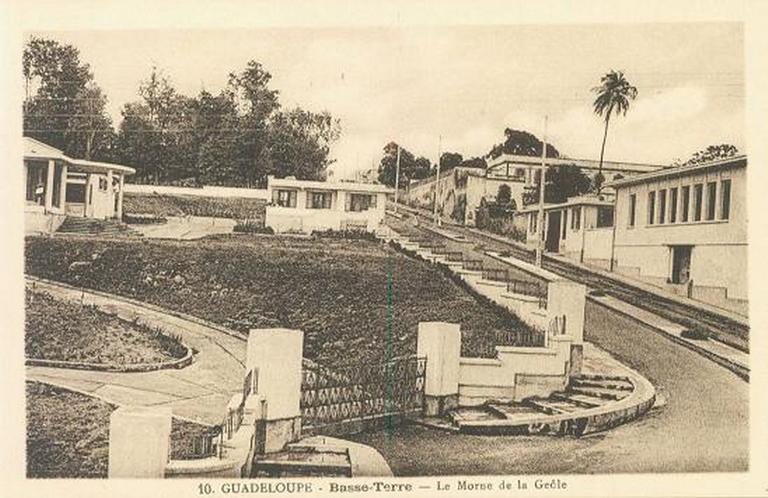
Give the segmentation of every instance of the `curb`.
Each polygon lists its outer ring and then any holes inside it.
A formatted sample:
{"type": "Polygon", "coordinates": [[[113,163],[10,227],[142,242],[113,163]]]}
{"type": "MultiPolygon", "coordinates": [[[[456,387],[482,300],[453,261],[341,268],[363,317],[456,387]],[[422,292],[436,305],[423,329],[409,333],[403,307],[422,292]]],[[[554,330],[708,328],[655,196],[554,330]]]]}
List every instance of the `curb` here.
{"type": "Polygon", "coordinates": [[[127,373],[136,372],[144,372],[155,371],[163,369],[180,369],[190,365],[194,359],[194,353],[193,349],[181,343],[188,350],[184,357],[166,362],[129,364],[125,365],[55,360],[51,360],[35,358],[25,358],[25,366],[31,366],[84,370],[127,373]]]}
{"type": "Polygon", "coordinates": [[[729,370],[747,382],[750,380],[750,370],[748,366],[741,365],[708,350],[692,342],[674,335],[650,323],[641,320],[636,317],[621,310],[615,308],[600,300],[588,295],[587,298],[592,302],[628,318],[647,327],[670,340],[691,350],[719,365],[729,370]]]}

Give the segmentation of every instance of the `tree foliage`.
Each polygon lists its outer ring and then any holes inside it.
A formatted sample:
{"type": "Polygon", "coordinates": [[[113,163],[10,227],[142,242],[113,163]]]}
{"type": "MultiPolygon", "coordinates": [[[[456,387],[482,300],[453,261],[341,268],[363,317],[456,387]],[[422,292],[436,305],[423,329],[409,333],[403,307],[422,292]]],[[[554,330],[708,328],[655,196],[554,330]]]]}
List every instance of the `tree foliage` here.
{"type": "Polygon", "coordinates": [[[710,145],[703,149],[692,154],[690,158],[683,163],[677,165],[685,166],[689,166],[732,157],[738,154],[738,149],[734,145],[728,144],[719,144],[715,145],[710,145]]]}
{"type": "Polygon", "coordinates": [[[496,197],[496,201],[498,204],[505,205],[509,204],[511,200],[511,188],[505,184],[501,184],[498,189],[496,197]]]}
{"type": "MultiPolygon", "coordinates": [[[[543,144],[536,136],[526,131],[512,129],[507,127],[504,131],[505,139],[502,143],[494,145],[489,152],[489,156],[494,159],[504,154],[531,156],[541,156],[542,152],[543,144]]],[[[547,157],[558,158],[560,155],[556,147],[548,143],[547,146],[547,157]]]]}
{"type": "MultiPolygon", "coordinates": [[[[584,194],[592,190],[592,183],[588,176],[582,172],[580,167],[573,165],[560,165],[548,168],[545,177],[546,182],[545,189],[545,203],[556,203],[565,202],[567,198],[584,194]]],[[[539,190],[537,186],[524,194],[524,205],[533,204],[539,202],[539,190]]]]}
{"type": "MultiPolygon", "coordinates": [[[[422,157],[417,158],[407,149],[400,147],[400,165],[399,188],[403,188],[409,184],[412,180],[417,180],[427,178],[431,173],[431,164],[428,158],[422,157]]],[[[394,142],[389,142],[384,148],[384,155],[380,162],[378,170],[378,179],[380,183],[393,187],[395,184],[398,148],[398,144],[394,142]]]]}
{"type": "Polygon", "coordinates": [[[23,48],[22,65],[26,93],[23,111],[24,134],[42,141],[60,149],[70,156],[106,160],[110,159],[115,138],[111,120],[106,111],[107,98],[95,81],[89,65],[81,61],[79,50],[70,45],[64,45],[54,40],[32,37],[23,48]]]}

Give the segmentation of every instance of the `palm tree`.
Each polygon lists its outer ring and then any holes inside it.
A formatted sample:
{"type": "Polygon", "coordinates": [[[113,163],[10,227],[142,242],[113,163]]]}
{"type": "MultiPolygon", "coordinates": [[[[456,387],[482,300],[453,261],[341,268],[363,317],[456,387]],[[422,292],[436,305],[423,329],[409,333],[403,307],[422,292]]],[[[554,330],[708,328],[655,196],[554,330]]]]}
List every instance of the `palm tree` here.
{"type": "Polygon", "coordinates": [[[601,78],[601,85],[591,89],[598,94],[594,102],[594,112],[600,116],[604,116],[605,121],[605,125],[600,157],[598,177],[598,186],[597,190],[599,195],[602,184],[603,177],[602,172],[603,161],[609,123],[612,113],[617,115],[625,115],[630,105],[630,101],[635,99],[637,95],[637,88],[631,85],[626,79],[622,71],[611,70],[601,78]]]}

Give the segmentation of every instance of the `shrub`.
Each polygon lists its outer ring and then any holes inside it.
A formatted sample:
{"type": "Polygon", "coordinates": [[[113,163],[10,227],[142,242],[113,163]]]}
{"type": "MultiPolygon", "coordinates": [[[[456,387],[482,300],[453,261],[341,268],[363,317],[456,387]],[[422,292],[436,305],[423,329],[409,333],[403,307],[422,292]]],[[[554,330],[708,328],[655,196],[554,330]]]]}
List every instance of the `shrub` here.
{"type": "Polygon", "coordinates": [[[681,337],[688,339],[697,340],[708,340],[711,334],[709,330],[704,328],[700,326],[696,326],[685,330],[681,333],[681,337]]]}
{"type": "Polygon", "coordinates": [[[365,240],[376,241],[377,240],[375,233],[364,230],[349,229],[339,230],[328,229],[326,230],[316,230],[312,232],[312,236],[318,238],[340,239],[355,240],[365,240]]]}
{"type": "Polygon", "coordinates": [[[274,230],[270,227],[265,225],[261,220],[238,220],[237,224],[234,226],[233,231],[237,233],[247,233],[270,234],[270,235],[274,234],[274,230]]]}
{"type": "Polygon", "coordinates": [[[130,224],[161,224],[167,222],[167,218],[162,215],[148,213],[144,214],[128,213],[123,215],[123,222],[130,224]]]}

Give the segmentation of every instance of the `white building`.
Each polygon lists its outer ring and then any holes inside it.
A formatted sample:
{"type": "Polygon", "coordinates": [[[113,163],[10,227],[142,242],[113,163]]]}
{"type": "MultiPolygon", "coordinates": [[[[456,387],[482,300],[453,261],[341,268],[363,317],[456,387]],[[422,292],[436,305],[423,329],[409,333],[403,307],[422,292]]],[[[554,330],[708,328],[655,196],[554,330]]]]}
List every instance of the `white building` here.
{"type": "MultiPolygon", "coordinates": [[[[545,245],[545,251],[560,254],[581,263],[608,268],[610,259],[614,220],[614,205],[612,196],[585,195],[571,198],[565,202],[545,205],[543,230],[545,245]]],[[[526,244],[531,248],[535,248],[539,239],[541,225],[538,221],[538,205],[531,205],[517,212],[514,220],[518,228],[526,233],[526,244]]]]}
{"type": "Polygon", "coordinates": [[[268,176],[267,197],[271,200],[266,208],[266,226],[270,227],[276,232],[293,232],[310,233],[316,230],[357,230],[376,231],[383,220],[386,206],[387,194],[391,194],[395,191],[383,185],[366,183],[306,181],[291,178],[279,179],[268,176]]]}
{"type": "Polygon", "coordinates": [[[607,184],[616,190],[616,229],[614,251],[615,270],[709,303],[747,315],[747,254],[746,155],[707,163],[664,170],[621,179],[607,184]]]}
{"type": "Polygon", "coordinates": [[[66,156],[62,151],[30,137],[24,137],[24,155],[23,159],[25,183],[25,232],[55,232],[67,216],[71,216],[104,219],[122,218],[123,188],[125,176],[136,172],[133,168],[116,164],[75,159],[66,156]]]}

